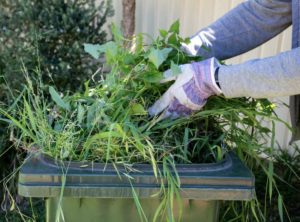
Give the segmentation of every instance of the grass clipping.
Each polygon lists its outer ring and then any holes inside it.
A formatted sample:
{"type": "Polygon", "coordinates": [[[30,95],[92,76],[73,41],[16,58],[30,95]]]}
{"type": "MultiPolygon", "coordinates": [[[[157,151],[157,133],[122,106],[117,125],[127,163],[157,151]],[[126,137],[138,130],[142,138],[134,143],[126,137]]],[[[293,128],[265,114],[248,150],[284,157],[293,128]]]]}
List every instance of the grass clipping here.
{"type": "MultiPolygon", "coordinates": [[[[161,121],[156,117],[150,118],[146,109],[155,102],[166,90],[171,85],[159,83],[162,78],[163,71],[171,68],[174,75],[178,74],[178,65],[201,60],[201,57],[191,57],[182,52],[180,48],[181,42],[189,42],[179,36],[179,23],[175,22],[169,30],[160,30],[160,36],[145,46],[142,34],[135,36],[134,49],[127,49],[124,45],[124,40],[119,30],[113,27],[114,40],[102,45],[85,44],[85,50],[97,59],[103,52],[110,69],[109,73],[97,72],[98,81],[96,86],[91,88],[87,81],[84,92],[70,95],[62,95],[50,86],[46,93],[41,82],[38,87],[34,87],[29,77],[27,87],[16,101],[17,105],[13,115],[2,111],[14,124],[19,146],[30,152],[39,151],[59,160],[95,161],[105,163],[121,164],[127,166],[136,163],[151,163],[155,177],[165,177],[169,185],[162,184],[162,188],[172,187],[173,193],[163,188],[163,201],[155,217],[157,219],[159,215],[173,221],[173,215],[168,213],[173,205],[173,197],[180,187],[180,178],[167,172],[159,172],[158,164],[164,165],[163,170],[175,169],[175,165],[179,163],[205,163],[221,161],[228,150],[234,149],[241,155],[248,155],[259,150],[263,150],[271,131],[260,123],[264,117],[273,122],[273,105],[266,99],[255,100],[250,98],[228,99],[221,97],[211,97],[203,110],[190,116],[173,120],[169,119],[161,121]]],[[[137,207],[141,209],[136,198],[135,198],[137,207]]],[[[145,221],[144,214],[140,213],[142,219],[145,221]]]]}

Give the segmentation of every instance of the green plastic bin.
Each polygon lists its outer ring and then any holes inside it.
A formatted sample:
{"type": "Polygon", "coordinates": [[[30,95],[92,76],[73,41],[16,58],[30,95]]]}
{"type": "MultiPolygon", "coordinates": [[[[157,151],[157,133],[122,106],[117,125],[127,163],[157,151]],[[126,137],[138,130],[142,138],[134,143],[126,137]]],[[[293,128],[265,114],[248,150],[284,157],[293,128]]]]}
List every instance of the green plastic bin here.
{"type": "MultiPolygon", "coordinates": [[[[19,194],[26,197],[42,197],[46,198],[46,222],[54,222],[58,218],[59,221],[73,222],[80,222],[84,221],[93,222],[130,222],[141,221],[133,199],[132,188],[127,178],[121,173],[126,171],[119,166],[119,175],[112,165],[72,162],[59,163],[43,155],[31,155],[22,167],[19,174],[19,185],[18,183],[19,194]],[[57,212],[61,212],[60,216],[56,218],[57,212]]],[[[181,180],[181,193],[183,210],[182,219],[185,222],[194,221],[213,222],[218,221],[219,213],[219,200],[251,200],[254,196],[254,177],[250,170],[232,153],[229,153],[224,160],[218,163],[208,164],[178,164],[176,168],[181,180]]],[[[153,175],[152,166],[145,164],[137,164],[133,167],[139,171],[130,172],[130,176],[135,178],[132,184],[139,198],[149,222],[152,221],[155,212],[160,202],[159,196],[152,196],[159,191],[160,187],[153,175]]],[[[179,211],[179,207],[175,205],[173,214],[178,215],[179,211]]]]}

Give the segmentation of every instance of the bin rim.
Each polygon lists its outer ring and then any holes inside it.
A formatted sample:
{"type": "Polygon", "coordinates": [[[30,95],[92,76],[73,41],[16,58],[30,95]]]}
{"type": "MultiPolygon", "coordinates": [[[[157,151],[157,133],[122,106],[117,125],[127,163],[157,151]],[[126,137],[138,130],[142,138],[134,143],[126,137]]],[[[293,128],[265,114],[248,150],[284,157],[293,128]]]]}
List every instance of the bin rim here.
{"type": "MultiPolygon", "coordinates": [[[[76,161],[56,160],[48,155],[41,153],[32,153],[27,156],[26,161],[32,161],[30,160],[39,161],[43,165],[50,168],[65,167],[67,166],[68,170],[79,170],[84,171],[85,169],[89,170],[98,171],[104,171],[102,170],[111,171],[111,170],[115,171],[116,167],[120,170],[125,170],[124,165],[116,163],[117,164],[106,163],[102,163],[90,161],[76,161]]],[[[195,163],[175,164],[177,173],[187,170],[193,172],[206,171],[204,172],[223,170],[232,166],[232,162],[233,152],[230,152],[225,154],[223,159],[220,161],[212,163],[195,163]]],[[[125,164],[135,169],[141,170],[145,173],[153,173],[153,169],[150,164],[144,163],[134,163],[130,164],[125,164]]],[[[162,168],[162,164],[157,164],[158,168],[162,168]]]]}
{"type": "MultiPolygon", "coordinates": [[[[132,198],[132,188],[134,188],[138,196],[142,198],[149,198],[158,193],[161,187],[160,180],[155,178],[151,164],[134,164],[135,171],[128,172],[125,168],[116,170],[112,164],[107,164],[95,163],[92,167],[85,162],[56,161],[42,154],[31,154],[20,170],[19,175],[18,191],[20,195],[30,197],[58,197],[63,191],[63,196],[68,197],[119,198],[132,198]],[[135,179],[129,181],[128,175],[135,179]],[[83,162],[86,167],[82,167],[83,162]]],[[[252,173],[239,159],[233,152],[229,152],[223,160],[217,163],[205,164],[176,164],[176,171],[180,178],[181,183],[180,192],[183,198],[213,200],[249,200],[254,198],[254,177],[252,173]]]]}

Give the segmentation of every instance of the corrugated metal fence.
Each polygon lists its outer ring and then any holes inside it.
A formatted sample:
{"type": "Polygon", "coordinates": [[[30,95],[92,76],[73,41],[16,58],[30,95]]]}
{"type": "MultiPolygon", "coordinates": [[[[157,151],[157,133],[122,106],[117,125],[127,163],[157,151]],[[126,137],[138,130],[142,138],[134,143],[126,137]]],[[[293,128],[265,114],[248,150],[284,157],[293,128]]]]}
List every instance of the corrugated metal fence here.
{"type": "MultiPolygon", "coordinates": [[[[181,34],[183,37],[187,37],[195,33],[200,29],[208,25],[212,22],[243,1],[241,0],[224,0],[220,1],[214,0],[136,0],[136,33],[140,32],[147,33],[153,36],[158,35],[158,29],[167,29],[175,20],[179,19],[181,26],[181,34]]],[[[261,58],[271,56],[283,51],[290,49],[291,43],[291,28],[285,31],[285,32],[261,46],[244,54],[226,61],[227,64],[233,64],[240,63],[247,60],[255,58],[261,58]]],[[[287,148],[290,137],[290,132],[282,125],[279,124],[276,126],[277,132],[276,138],[281,146],[287,148]]],[[[113,0],[115,14],[113,21],[119,25],[122,17],[122,0],[113,0]]],[[[284,120],[289,121],[289,113],[287,108],[283,106],[277,107],[277,114],[284,120]]],[[[288,97],[275,99],[275,101],[282,101],[288,104],[288,97]]]]}

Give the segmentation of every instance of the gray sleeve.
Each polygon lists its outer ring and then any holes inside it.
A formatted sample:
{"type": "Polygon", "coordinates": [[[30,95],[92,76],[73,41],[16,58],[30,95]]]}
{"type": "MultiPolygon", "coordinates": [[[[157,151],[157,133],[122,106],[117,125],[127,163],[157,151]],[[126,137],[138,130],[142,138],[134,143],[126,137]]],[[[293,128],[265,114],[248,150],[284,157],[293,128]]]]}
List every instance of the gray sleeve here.
{"type": "Polygon", "coordinates": [[[300,94],[300,49],[299,47],[272,57],[261,59],[251,60],[241,64],[228,66],[221,66],[219,70],[219,80],[221,89],[227,98],[250,96],[256,98],[267,98],[281,96],[286,96],[300,94]]]}
{"type": "Polygon", "coordinates": [[[210,50],[206,50],[200,47],[197,54],[206,58],[215,57],[219,59],[227,59],[243,53],[256,47],[267,41],[288,27],[291,23],[292,16],[291,13],[291,0],[249,0],[242,3],[219,19],[208,27],[202,30],[197,34],[204,43],[210,50]]]}

